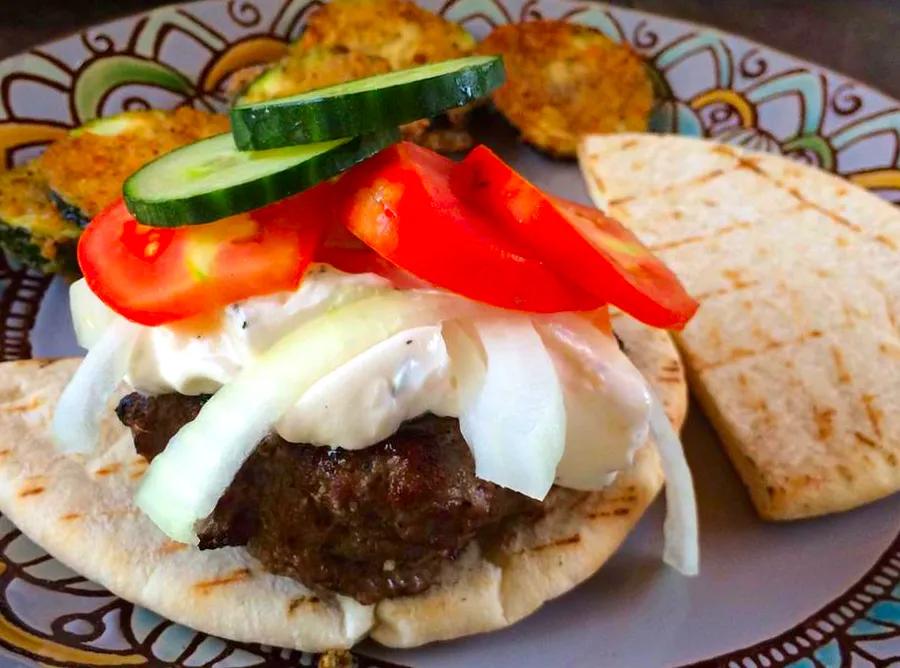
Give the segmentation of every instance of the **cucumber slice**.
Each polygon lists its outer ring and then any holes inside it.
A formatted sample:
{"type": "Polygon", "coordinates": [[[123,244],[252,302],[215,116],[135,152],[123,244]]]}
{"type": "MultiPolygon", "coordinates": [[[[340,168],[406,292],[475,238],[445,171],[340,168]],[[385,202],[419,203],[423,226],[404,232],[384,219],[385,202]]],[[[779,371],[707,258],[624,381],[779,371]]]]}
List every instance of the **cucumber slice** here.
{"type": "Polygon", "coordinates": [[[361,136],[262,152],[242,152],[237,150],[232,135],[227,133],[188,145],[163,156],[139,170],[125,182],[123,192],[128,208],[141,223],[158,226],[177,226],[206,223],[263,206],[306,189],[337,174],[399,140],[399,134],[396,128],[361,136]]]}
{"type": "Polygon", "coordinates": [[[392,127],[420,119],[433,117],[450,109],[462,106],[491,92],[503,83],[505,75],[501,58],[494,56],[471,56],[373,76],[315,90],[295,96],[253,104],[240,104],[231,110],[232,130],[236,145],[242,150],[264,150],[328,140],[371,132],[384,127],[392,127]]]}

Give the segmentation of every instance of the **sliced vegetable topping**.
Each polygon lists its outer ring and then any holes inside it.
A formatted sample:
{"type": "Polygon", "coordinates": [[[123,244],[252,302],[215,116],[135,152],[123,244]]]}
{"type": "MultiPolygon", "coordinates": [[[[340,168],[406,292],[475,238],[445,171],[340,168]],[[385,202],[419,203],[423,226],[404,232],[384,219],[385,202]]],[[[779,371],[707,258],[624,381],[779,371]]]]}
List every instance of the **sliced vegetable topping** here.
{"type": "Polygon", "coordinates": [[[636,236],[618,222],[595,209],[550,196],[531,184],[485,146],[479,146],[453,169],[453,188],[470,205],[487,214],[510,236],[582,290],[625,311],[651,326],[681,329],[699,306],[686,292],[674,274],[639,241],[636,236]]]}
{"type": "Polygon", "coordinates": [[[154,459],[136,496],[137,505],[168,535],[175,540],[193,544],[197,542],[196,523],[209,515],[245,460],[281,417],[315,382],[357,355],[402,330],[434,324],[463,315],[472,307],[463,300],[440,293],[391,292],[339,307],[303,324],[276,343],[208,401],[195,419],[179,431],[162,454],[154,459]]]}
{"type": "Polygon", "coordinates": [[[482,385],[472,398],[462,406],[459,418],[461,431],[473,454],[476,476],[542,501],[553,484],[557,466],[566,446],[566,415],[562,388],[551,358],[528,315],[512,314],[506,317],[477,320],[475,326],[486,355],[486,371],[482,385]]]}
{"type": "Polygon", "coordinates": [[[396,141],[399,136],[395,127],[364,136],[261,152],[238,152],[231,134],[223,134],[181,148],[165,155],[136,172],[125,182],[124,194],[129,210],[144,224],[166,227],[206,223],[261,207],[304,190],[334,176],[396,141]]]}
{"type": "Polygon", "coordinates": [[[650,391],[651,400],[650,417],[650,428],[659,453],[666,482],[666,497],[667,513],[664,525],[665,544],[664,553],[665,562],[685,575],[694,576],[699,573],[699,549],[697,508],[691,472],[686,460],[680,439],[673,428],[659,399],[650,391]]]}
{"type": "Polygon", "coordinates": [[[101,423],[107,403],[125,375],[140,329],[136,324],[121,319],[112,322],[95,341],[89,353],[61,395],[53,416],[52,433],[58,449],[65,453],[87,453],[96,448],[99,442],[101,423]]]}
{"type": "Polygon", "coordinates": [[[505,308],[536,312],[576,311],[591,310],[605,304],[604,299],[588,294],[560,278],[543,263],[522,252],[520,245],[497,232],[496,225],[477,208],[469,206],[451,191],[450,176],[454,163],[424,148],[405,142],[383,152],[346,173],[337,183],[338,217],[356,236],[386,259],[426,281],[475,300],[505,308]]]}
{"type": "Polygon", "coordinates": [[[81,278],[73,283],[69,289],[69,300],[73,326],[78,344],[82,347],[89,350],[94,347],[111,324],[120,317],[91,291],[85,279],[81,278]]]}
{"type": "Polygon", "coordinates": [[[243,150],[273,149],[358,135],[434,116],[487,95],[502,84],[505,78],[502,61],[496,56],[472,56],[376,75],[275,100],[237,106],[231,110],[232,125],[236,145],[243,150]]]}
{"type": "Polygon", "coordinates": [[[251,213],[234,216],[210,224],[175,229],[150,227],[138,223],[121,200],[96,217],[81,237],[78,252],[80,265],[91,290],[113,309],[130,320],[147,325],[157,325],[212,311],[248,297],[296,288],[319,243],[328,213],[327,185],[318,187],[251,213]]]}

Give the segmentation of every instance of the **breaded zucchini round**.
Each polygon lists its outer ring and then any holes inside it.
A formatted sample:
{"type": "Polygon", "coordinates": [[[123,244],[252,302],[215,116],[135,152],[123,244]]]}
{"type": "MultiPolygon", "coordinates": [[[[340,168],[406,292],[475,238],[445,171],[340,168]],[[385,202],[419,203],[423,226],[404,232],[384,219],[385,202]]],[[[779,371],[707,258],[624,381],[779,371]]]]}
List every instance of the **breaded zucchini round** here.
{"type": "Polygon", "coordinates": [[[347,49],[385,58],[393,69],[402,69],[430,62],[435,62],[469,55],[475,49],[475,40],[464,28],[432,13],[407,0],[333,0],[320,8],[312,15],[300,40],[301,48],[307,49],[317,45],[341,46],[347,49]]]}
{"type": "Polygon", "coordinates": [[[561,157],[574,157],[578,138],[583,134],[646,130],[653,102],[652,84],[642,59],[626,45],[617,44],[595,29],[561,21],[534,21],[497,27],[479,46],[479,53],[503,55],[508,81],[494,93],[493,100],[500,112],[519,130],[526,141],[551,154],[561,157]]]}
{"type": "Polygon", "coordinates": [[[0,247],[4,252],[29,266],[50,273],[61,269],[72,272],[78,269],[74,261],[74,247],[81,230],[78,226],[64,219],[50,200],[47,186],[31,164],[6,171],[0,171],[0,247]]]}
{"type": "Polygon", "coordinates": [[[350,51],[340,46],[316,46],[305,50],[295,46],[282,60],[250,83],[239,99],[239,103],[252,103],[294,95],[320,88],[391,71],[391,65],[387,60],[379,56],[357,51],[350,51]]]}
{"type": "Polygon", "coordinates": [[[38,168],[44,177],[58,208],[66,218],[83,225],[120,196],[124,180],[139,168],[162,154],[194,141],[227,131],[229,126],[227,117],[184,107],[173,111],[147,111],[129,112],[93,121],[51,145],[37,161],[38,168]]]}

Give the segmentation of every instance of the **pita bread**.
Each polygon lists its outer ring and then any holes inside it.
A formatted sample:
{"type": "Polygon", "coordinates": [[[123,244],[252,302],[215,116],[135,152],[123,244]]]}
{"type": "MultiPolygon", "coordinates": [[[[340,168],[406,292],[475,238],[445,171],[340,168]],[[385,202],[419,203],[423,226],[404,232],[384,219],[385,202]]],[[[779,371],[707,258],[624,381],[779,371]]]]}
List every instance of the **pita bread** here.
{"type": "MultiPolygon", "coordinates": [[[[634,465],[604,492],[588,494],[557,490],[549,498],[550,511],[540,521],[515,530],[502,545],[483,555],[476,545],[447,567],[441,582],[421,595],[386,601],[367,607],[345,597],[320,598],[293,580],[268,574],[242,547],[203,552],[170,541],[132,505],[133,491],[148,464],[135,453],[131,437],[110,412],[103,428],[103,446],[93,455],[79,461],[56,454],[48,434],[54,403],[80,361],[72,359],[55,361],[33,360],[3,364],[0,374],[0,508],[24,533],[58,559],[122,597],[203,632],[235,639],[313,651],[349,647],[369,635],[388,646],[406,647],[500,628],[511,624],[592,575],[618,547],[660,489],[663,479],[656,450],[650,443],[637,452],[634,465]]],[[[668,336],[619,317],[616,326],[633,360],[654,386],[675,426],[681,426],[686,410],[686,387],[679,358],[668,336]]]]}
{"type": "Polygon", "coordinates": [[[595,203],[628,225],[671,266],[702,305],[695,318],[676,339],[683,353],[692,386],[750,492],[758,512],[766,519],[793,519],[850,509],[900,489],[900,210],[844,180],[778,156],[753,153],[711,142],[670,136],[620,135],[586,137],[580,147],[580,163],[595,203]]]}

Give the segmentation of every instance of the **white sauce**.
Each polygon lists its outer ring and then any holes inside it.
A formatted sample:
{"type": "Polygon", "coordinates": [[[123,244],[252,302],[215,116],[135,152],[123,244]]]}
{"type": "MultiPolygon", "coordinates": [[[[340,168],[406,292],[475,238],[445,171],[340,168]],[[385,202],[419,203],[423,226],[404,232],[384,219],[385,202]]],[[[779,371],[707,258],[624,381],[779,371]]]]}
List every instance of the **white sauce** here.
{"type": "Polygon", "coordinates": [[[585,490],[596,489],[612,482],[616,472],[630,466],[635,452],[646,440],[649,429],[650,396],[644,378],[619,348],[616,341],[577,316],[568,314],[540,322],[539,329],[550,352],[563,388],[567,422],[566,448],[557,469],[556,481],[560,486],[585,490]]]}
{"type": "MultiPolygon", "coordinates": [[[[461,322],[406,330],[364,352],[314,384],[278,422],[275,430],[288,441],[360,449],[391,436],[404,421],[429,413],[458,418],[460,404],[484,376],[483,350],[461,322]]],[[[200,325],[183,324],[142,329],[125,378],[137,391],[155,394],[170,392],[190,394],[213,393],[280,338],[305,321],[341,305],[391,287],[387,280],[372,274],[345,274],[326,265],[314,265],[297,291],[253,298],[226,308],[217,322],[200,325]]],[[[563,387],[566,416],[566,448],[557,470],[557,484],[578,489],[600,489],[609,483],[616,472],[629,465],[636,449],[647,439],[649,398],[645,381],[612,339],[575,314],[534,317],[563,387]]],[[[102,321],[82,285],[72,289],[81,294],[73,306],[75,320],[102,321]]],[[[92,325],[83,323],[79,332],[80,341],[93,341],[92,325]]]]}
{"type": "Polygon", "coordinates": [[[402,332],[373,347],[314,384],[276,426],[277,432],[288,441],[321,445],[332,445],[350,449],[364,448],[386,438],[395,433],[403,422],[429,412],[439,415],[455,414],[450,376],[450,361],[440,326],[428,326],[402,332]]]}

